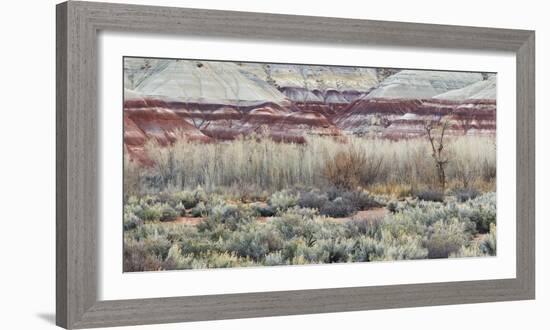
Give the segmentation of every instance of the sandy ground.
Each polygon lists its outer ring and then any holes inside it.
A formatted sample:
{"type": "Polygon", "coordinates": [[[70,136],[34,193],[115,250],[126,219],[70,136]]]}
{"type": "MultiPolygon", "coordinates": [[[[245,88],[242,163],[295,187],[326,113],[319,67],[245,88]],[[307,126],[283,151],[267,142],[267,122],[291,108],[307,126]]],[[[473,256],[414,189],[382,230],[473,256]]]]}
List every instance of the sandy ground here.
{"type": "Polygon", "coordinates": [[[176,220],[164,223],[176,223],[183,224],[196,225],[200,223],[200,222],[204,220],[204,218],[200,217],[178,217],[176,220]]]}
{"type": "Polygon", "coordinates": [[[377,220],[382,218],[390,212],[386,209],[387,208],[380,207],[382,208],[375,208],[368,210],[363,211],[359,211],[355,214],[352,216],[348,218],[342,218],[340,219],[351,220],[377,220]]]}

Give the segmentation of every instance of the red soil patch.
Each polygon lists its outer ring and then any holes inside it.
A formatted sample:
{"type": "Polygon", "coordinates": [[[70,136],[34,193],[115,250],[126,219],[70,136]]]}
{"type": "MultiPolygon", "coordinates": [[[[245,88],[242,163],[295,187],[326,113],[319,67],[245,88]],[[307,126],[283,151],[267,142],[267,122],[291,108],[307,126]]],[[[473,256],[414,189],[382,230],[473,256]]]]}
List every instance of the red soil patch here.
{"type": "Polygon", "coordinates": [[[374,221],[377,220],[381,219],[386,216],[389,212],[386,208],[374,208],[369,210],[359,211],[350,217],[336,218],[327,218],[329,219],[339,221],[362,220],[374,221]]]}
{"type": "Polygon", "coordinates": [[[165,222],[168,223],[173,223],[184,224],[193,225],[193,226],[197,225],[205,219],[201,217],[179,217],[175,220],[170,222],[165,222]]]}
{"type": "Polygon", "coordinates": [[[257,221],[261,223],[266,223],[272,219],[274,218],[272,217],[257,217],[256,220],[257,221]]]}

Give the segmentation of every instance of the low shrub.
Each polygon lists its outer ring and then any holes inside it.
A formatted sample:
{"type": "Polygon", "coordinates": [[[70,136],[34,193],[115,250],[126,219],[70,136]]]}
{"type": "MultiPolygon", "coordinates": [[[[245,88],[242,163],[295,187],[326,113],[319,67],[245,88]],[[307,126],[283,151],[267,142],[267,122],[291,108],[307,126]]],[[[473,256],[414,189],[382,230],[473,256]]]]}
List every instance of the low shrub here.
{"type": "Polygon", "coordinates": [[[162,221],[171,221],[175,220],[178,216],[178,212],[168,204],[165,204],[161,206],[161,214],[159,220],[162,221]]]}
{"type": "Polygon", "coordinates": [[[224,252],[213,252],[208,254],[202,258],[207,266],[202,268],[220,268],[243,267],[250,266],[254,265],[254,262],[248,258],[242,258],[238,256],[234,253],[224,252]]]}
{"type": "Polygon", "coordinates": [[[268,253],[283,249],[284,241],[278,232],[264,226],[257,224],[249,224],[251,225],[241,227],[241,230],[232,232],[228,238],[224,243],[224,250],[236,253],[237,256],[250,258],[257,262],[261,261],[268,253]]]}
{"type": "Polygon", "coordinates": [[[345,224],[348,228],[348,235],[353,237],[358,236],[364,236],[373,237],[377,236],[384,221],[384,217],[369,219],[358,218],[354,217],[349,221],[345,224]]]}
{"type": "Polygon", "coordinates": [[[210,237],[206,237],[199,235],[192,237],[187,237],[183,240],[179,241],[181,250],[183,254],[190,255],[198,256],[203,255],[209,252],[221,250],[213,243],[210,237]]]}
{"type": "Polygon", "coordinates": [[[343,193],[342,198],[346,200],[349,200],[354,207],[359,210],[365,210],[382,206],[375,199],[366,192],[360,191],[350,191],[343,193]]]}
{"type": "Polygon", "coordinates": [[[349,262],[353,259],[353,255],[355,244],[355,240],[342,238],[343,239],[327,239],[318,241],[314,248],[316,258],[318,262],[326,263],[330,263],[349,262]]]}
{"type": "Polygon", "coordinates": [[[206,206],[203,202],[199,202],[192,210],[191,208],[191,213],[192,217],[203,217],[207,215],[207,210],[206,206]]]}
{"type": "Polygon", "coordinates": [[[197,189],[191,191],[185,190],[187,191],[179,191],[173,194],[173,198],[178,202],[176,203],[182,203],[185,208],[190,209],[194,208],[198,203],[207,201],[207,195],[202,188],[198,187],[197,189]]]}
{"type": "Polygon", "coordinates": [[[143,221],[137,216],[132,212],[128,212],[126,211],[124,212],[123,221],[123,227],[124,231],[126,231],[134,229],[143,224],[143,221]]]}
{"type": "Polygon", "coordinates": [[[301,193],[298,201],[298,205],[303,208],[310,208],[320,210],[328,201],[328,197],[324,194],[313,191],[309,192],[307,192],[301,193]]]}
{"type": "Polygon", "coordinates": [[[319,228],[319,223],[314,220],[315,212],[310,209],[292,209],[278,217],[272,220],[272,224],[275,228],[285,240],[290,240],[294,238],[303,238],[308,245],[312,245],[315,241],[315,235],[319,228]]]}
{"type": "Polygon", "coordinates": [[[136,242],[128,243],[125,242],[123,253],[123,272],[130,272],[153,271],[162,269],[162,260],[158,257],[154,255],[149,254],[142,244],[136,242]]]}
{"type": "Polygon", "coordinates": [[[349,200],[339,197],[334,200],[328,202],[323,205],[319,211],[320,214],[335,218],[347,217],[357,212],[356,206],[349,200]]]}
{"type": "Polygon", "coordinates": [[[481,251],[480,246],[480,245],[473,242],[467,246],[462,246],[460,250],[456,252],[449,255],[450,258],[456,258],[473,257],[477,257],[486,256],[487,254],[481,251]]]}
{"type": "Polygon", "coordinates": [[[486,235],[480,243],[480,250],[486,254],[492,256],[496,256],[497,249],[496,234],[496,226],[493,224],[491,224],[490,232],[486,235]]]}
{"type": "Polygon", "coordinates": [[[405,234],[397,239],[388,239],[387,237],[383,237],[381,242],[385,247],[384,255],[383,258],[379,258],[375,260],[405,260],[424,259],[428,257],[428,250],[422,246],[422,239],[418,236],[405,234]]]}
{"type": "Polygon", "coordinates": [[[255,202],[257,203],[252,203],[251,206],[252,210],[259,216],[264,217],[271,217],[275,215],[276,211],[273,207],[268,204],[259,202],[255,202]]]}
{"type": "Polygon", "coordinates": [[[155,204],[151,202],[145,204],[141,213],[140,217],[145,221],[159,221],[162,215],[162,209],[160,204],[155,204]]]}
{"type": "Polygon", "coordinates": [[[268,266],[285,265],[286,263],[281,251],[277,251],[268,254],[265,256],[264,265],[268,266]]]}
{"type": "Polygon", "coordinates": [[[124,209],[124,271],[135,271],[173,269],[235,267],[239,266],[328,263],[339,262],[420,259],[496,255],[496,193],[487,193],[462,202],[452,198],[447,199],[445,203],[413,199],[392,202],[382,201],[394,212],[376,219],[358,214],[350,216],[362,207],[370,207],[370,195],[361,192],[330,188],[326,191],[308,190],[300,194],[290,191],[275,193],[270,200],[273,205],[262,202],[247,204],[217,193],[210,196],[207,202],[201,201],[184,213],[204,217],[197,225],[191,225],[162,222],[179,215],[185,207],[180,199],[171,200],[169,194],[160,198],[146,196],[139,198],[128,197],[124,209]],[[327,199],[320,209],[303,207],[319,201],[327,199]],[[350,217],[350,221],[334,221],[325,217],[350,217]],[[273,216],[269,221],[255,221],[257,216],[273,216]],[[485,234],[479,241],[472,238],[480,233],[485,234]],[[152,214],[144,221],[143,214],[152,214]],[[293,202],[287,202],[294,199],[297,205],[292,207],[293,202]]]}
{"type": "Polygon", "coordinates": [[[476,189],[470,188],[461,188],[463,189],[458,189],[454,191],[457,201],[462,203],[475,198],[481,194],[476,189]]]}
{"type": "Polygon", "coordinates": [[[346,191],[345,189],[339,188],[334,186],[330,186],[324,193],[325,193],[329,200],[331,200],[331,201],[339,197],[343,197],[343,196],[346,191]]]}
{"type": "Polygon", "coordinates": [[[444,196],[442,192],[437,190],[424,190],[416,193],[416,197],[421,200],[426,201],[439,202],[443,202],[444,200],[444,196]]]}
{"type": "Polygon", "coordinates": [[[388,202],[386,206],[387,209],[392,213],[396,213],[398,208],[398,202],[393,200],[389,202],[388,202]]]}
{"type": "Polygon", "coordinates": [[[176,243],[170,247],[167,257],[163,263],[163,268],[168,270],[175,269],[193,269],[193,263],[194,255],[183,255],[180,248],[176,243]]]}
{"type": "Polygon", "coordinates": [[[181,202],[180,202],[174,206],[174,209],[179,216],[184,217],[186,215],[186,211],[187,211],[183,203],[181,202]]]}
{"type": "Polygon", "coordinates": [[[278,212],[283,212],[292,207],[296,206],[298,202],[298,196],[287,190],[283,190],[272,194],[267,203],[272,207],[278,212]]]}
{"type": "Polygon", "coordinates": [[[452,253],[456,253],[468,242],[468,238],[465,233],[464,223],[459,221],[456,217],[449,221],[444,221],[442,220],[436,223],[433,227],[433,231],[429,236],[425,243],[425,245],[428,250],[428,258],[448,258],[452,253]]]}
{"type": "Polygon", "coordinates": [[[384,244],[380,241],[368,236],[364,236],[359,239],[358,243],[353,256],[353,260],[359,262],[368,262],[383,259],[385,254],[385,248],[384,244]]]}
{"type": "Polygon", "coordinates": [[[123,270],[129,272],[150,270],[160,270],[163,268],[162,263],[167,256],[170,248],[172,244],[164,237],[158,236],[156,237],[150,237],[140,241],[136,241],[125,239],[123,251],[124,259],[123,270]]]}
{"type": "Polygon", "coordinates": [[[236,205],[223,202],[209,207],[207,219],[199,224],[197,228],[202,231],[209,230],[211,231],[215,229],[217,225],[222,225],[232,231],[237,229],[240,225],[249,223],[253,220],[251,212],[250,212],[236,205]]]}
{"type": "Polygon", "coordinates": [[[488,193],[477,197],[464,203],[462,209],[464,217],[475,223],[476,229],[478,232],[483,234],[490,232],[491,225],[496,223],[496,193],[488,193]]]}

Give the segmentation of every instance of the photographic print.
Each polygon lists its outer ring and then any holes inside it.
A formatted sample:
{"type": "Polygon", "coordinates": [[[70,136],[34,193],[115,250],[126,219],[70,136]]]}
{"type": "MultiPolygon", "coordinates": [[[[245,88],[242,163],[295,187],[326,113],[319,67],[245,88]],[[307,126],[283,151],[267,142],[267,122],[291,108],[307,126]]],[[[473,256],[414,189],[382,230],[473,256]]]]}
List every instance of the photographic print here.
{"type": "Polygon", "coordinates": [[[124,174],[123,271],[131,272],[239,267],[259,267],[450,258],[496,256],[496,111],[497,77],[495,73],[320,65],[241,62],[182,59],[123,57],[124,174]]]}

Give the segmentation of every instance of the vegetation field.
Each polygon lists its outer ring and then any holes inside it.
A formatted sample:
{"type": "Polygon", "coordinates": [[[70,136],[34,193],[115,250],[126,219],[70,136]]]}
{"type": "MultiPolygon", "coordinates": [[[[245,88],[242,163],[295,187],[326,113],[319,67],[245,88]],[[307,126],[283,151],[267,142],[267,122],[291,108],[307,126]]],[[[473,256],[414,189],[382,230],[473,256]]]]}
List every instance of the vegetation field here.
{"type": "Polygon", "coordinates": [[[278,143],[260,134],[227,142],[201,143],[180,139],[171,146],[161,146],[151,140],[144,147],[154,166],[139,166],[126,155],[124,170],[124,271],[134,271],[251,266],[264,266],[460,257],[490,256],[496,254],[496,151],[494,137],[447,137],[439,159],[442,165],[438,167],[432,146],[428,140],[422,138],[395,141],[352,136],[344,138],[311,136],[304,144],[278,143]]]}

